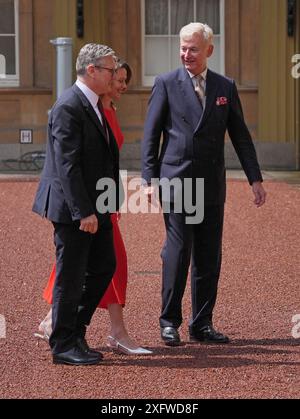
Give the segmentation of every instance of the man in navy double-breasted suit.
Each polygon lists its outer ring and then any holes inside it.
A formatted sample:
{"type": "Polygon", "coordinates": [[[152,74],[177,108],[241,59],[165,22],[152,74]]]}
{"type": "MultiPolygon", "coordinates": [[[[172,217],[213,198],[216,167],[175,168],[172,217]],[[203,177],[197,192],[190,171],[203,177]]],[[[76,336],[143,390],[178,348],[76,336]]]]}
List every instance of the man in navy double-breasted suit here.
{"type": "Polygon", "coordinates": [[[213,326],[213,309],[216,301],[218,281],[221,267],[222,238],[225,192],[224,139],[227,130],[255,196],[255,203],[258,207],[264,204],[266,195],[262,183],[262,178],[252,140],[244,120],[240,101],[234,81],[213,72],[207,69],[207,60],[213,52],[212,38],[213,34],[210,26],[199,23],[192,23],[182,28],[180,35],[180,53],[183,67],[156,78],[149,104],[142,146],[142,177],[147,184],[145,192],[151,200],[154,192],[153,179],[183,180],[192,179],[190,197],[197,202],[195,182],[197,178],[204,178],[204,220],[195,224],[187,223],[185,210],[179,212],[174,209],[174,202],[177,195],[176,188],[165,198],[162,190],[160,196],[162,202],[170,200],[168,211],[163,211],[166,231],[166,240],[162,251],[163,271],[162,310],[160,321],[162,339],[169,347],[181,344],[178,329],[182,322],[182,298],[184,293],[189,266],[191,261],[192,315],[189,327],[190,339],[198,341],[205,341],[213,343],[228,343],[228,337],[216,331],[213,326]],[[164,137],[161,144],[161,133],[164,137]]]}
{"type": "Polygon", "coordinates": [[[54,363],[82,365],[97,364],[102,358],[102,354],[89,348],[85,339],[85,331],[99,302],[104,294],[113,276],[116,265],[111,222],[109,212],[96,206],[101,191],[96,190],[98,181],[105,178],[114,182],[117,196],[119,177],[119,162],[118,148],[112,132],[105,119],[99,96],[108,92],[110,83],[115,72],[116,62],[113,50],[107,46],[95,44],[87,44],[81,49],[76,62],[77,80],[72,87],[64,92],[51,110],[48,127],[48,138],[45,164],[34,202],[33,211],[50,220],[54,226],[54,238],[56,249],[56,278],[53,293],[52,325],[53,329],[49,342],[52,350],[54,363]]]}

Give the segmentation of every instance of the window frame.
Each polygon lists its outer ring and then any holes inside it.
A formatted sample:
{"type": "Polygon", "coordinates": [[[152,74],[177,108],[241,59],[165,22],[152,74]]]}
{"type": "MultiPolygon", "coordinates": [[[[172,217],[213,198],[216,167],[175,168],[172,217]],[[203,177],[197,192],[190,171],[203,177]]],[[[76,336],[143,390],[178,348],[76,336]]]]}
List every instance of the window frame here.
{"type": "MultiPolygon", "coordinates": [[[[5,87],[19,87],[20,85],[20,66],[19,64],[20,60],[19,37],[19,0],[14,0],[14,10],[15,26],[15,30],[14,37],[15,35],[15,56],[16,74],[12,75],[6,75],[2,78],[1,76],[0,78],[0,88],[5,87]]],[[[12,35],[14,34],[0,34],[1,38],[3,36],[12,35]]]]}
{"type": "MultiPolygon", "coordinates": [[[[155,76],[145,76],[145,64],[146,60],[145,47],[145,40],[146,36],[145,32],[146,28],[145,21],[145,0],[141,0],[141,25],[142,29],[141,33],[142,41],[141,39],[142,52],[141,57],[142,55],[142,85],[146,87],[150,87],[154,84],[155,76]]],[[[220,34],[216,35],[220,37],[220,74],[225,75],[225,0],[220,0],[220,34]]],[[[164,36],[170,39],[173,37],[178,37],[178,35],[169,34],[164,36]]],[[[169,55],[169,61],[171,61],[171,55],[169,55]]],[[[170,14],[170,7],[169,9],[169,16],[170,14]]],[[[170,15],[168,19],[170,21],[170,15]]],[[[156,35],[161,37],[162,35],[156,35]]],[[[171,65],[169,67],[171,70],[171,65]]],[[[194,14],[195,16],[195,9],[194,14]]]]}

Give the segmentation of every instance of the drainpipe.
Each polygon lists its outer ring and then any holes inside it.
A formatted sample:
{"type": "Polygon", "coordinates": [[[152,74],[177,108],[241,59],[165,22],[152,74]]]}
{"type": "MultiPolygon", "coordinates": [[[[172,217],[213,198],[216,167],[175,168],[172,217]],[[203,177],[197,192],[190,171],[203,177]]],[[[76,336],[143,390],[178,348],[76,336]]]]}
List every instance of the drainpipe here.
{"type": "Polygon", "coordinates": [[[58,37],[58,38],[51,40],[50,43],[55,46],[56,50],[56,98],[57,100],[65,89],[69,88],[72,84],[72,50],[73,42],[72,38],[62,37],[58,37]]]}

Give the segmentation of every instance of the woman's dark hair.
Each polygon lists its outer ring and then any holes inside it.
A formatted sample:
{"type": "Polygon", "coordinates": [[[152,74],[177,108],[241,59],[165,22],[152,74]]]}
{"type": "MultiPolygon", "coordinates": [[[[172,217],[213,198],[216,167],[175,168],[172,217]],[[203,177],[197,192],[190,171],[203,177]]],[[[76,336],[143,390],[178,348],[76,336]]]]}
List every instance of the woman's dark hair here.
{"type": "Polygon", "coordinates": [[[128,63],[120,59],[119,58],[117,65],[118,63],[118,69],[123,68],[126,70],[127,74],[126,80],[126,84],[128,85],[132,77],[132,71],[128,63]]]}

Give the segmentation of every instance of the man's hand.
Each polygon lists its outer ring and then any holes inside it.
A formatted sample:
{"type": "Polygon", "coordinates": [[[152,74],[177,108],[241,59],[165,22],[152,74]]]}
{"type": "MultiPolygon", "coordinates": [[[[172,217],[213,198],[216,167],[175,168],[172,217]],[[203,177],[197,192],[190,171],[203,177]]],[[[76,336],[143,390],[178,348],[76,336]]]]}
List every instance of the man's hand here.
{"type": "Polygon", "coordinates": [[[262,206],[265,203],[266,199],[266,193],[260,181],[259,181],[252,183],[252,188],[255,198],[254,203],[257,207],[257,208],[262,206]]]}
{"type": "Polygon", "coordinates": [[[98,221],[96,216],[94,215],[92,215],[80,220],[80,225],[79,229],[82,231],[89,233],[94,234],[98,231],[98,221]]]}

